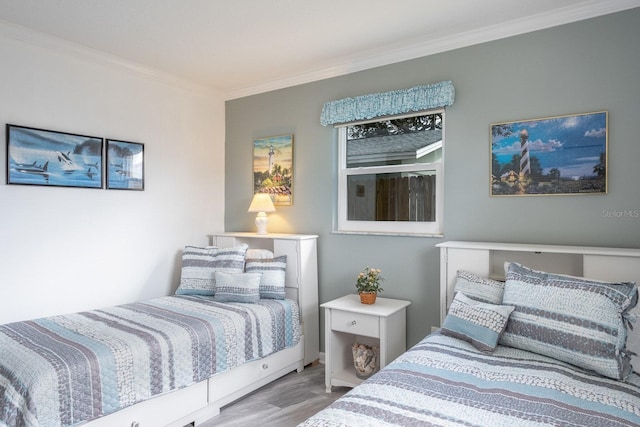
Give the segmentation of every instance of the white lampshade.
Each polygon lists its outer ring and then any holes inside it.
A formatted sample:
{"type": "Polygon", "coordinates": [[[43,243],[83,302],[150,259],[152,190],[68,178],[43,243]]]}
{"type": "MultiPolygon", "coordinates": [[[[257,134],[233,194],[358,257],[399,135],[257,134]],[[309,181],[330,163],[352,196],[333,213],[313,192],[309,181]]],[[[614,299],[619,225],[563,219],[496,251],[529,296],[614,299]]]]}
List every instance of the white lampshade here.
{"type": "Polygon", "coordinates": [[[253,196],[248,212],[275,212],[276,210],[273,203],[270,195],[265,193],[258,193],[253,196]]]}
{"type": "Polygon", "coordinates": [[[270,195],[265,193],[258,193],[253,196],[252,201],[248,210],[248,212],[257,212],[256,220],[255,221],[257,228],[257,234],[267,234],[267,229],[268,219],[265,212],[275,212],[275,207],[273,203],[270,195]]]}

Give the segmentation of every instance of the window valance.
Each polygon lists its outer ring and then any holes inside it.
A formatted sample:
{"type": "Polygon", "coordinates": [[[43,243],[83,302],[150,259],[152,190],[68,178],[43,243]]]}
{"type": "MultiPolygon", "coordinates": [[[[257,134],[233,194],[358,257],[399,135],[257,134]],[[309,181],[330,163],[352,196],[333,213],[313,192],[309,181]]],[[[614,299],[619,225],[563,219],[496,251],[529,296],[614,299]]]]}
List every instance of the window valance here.
{"type": "Polygon", "coordinates": [[[321,124],[324,126],[361,120],[365,120],[384,116],[401,114],[432,109],[452,105],[455,97],[455,91],[451,81],[444,81],[438,83],[382,93],[371,94],[331,101],[324,104],[321,116],[321,124]]]}

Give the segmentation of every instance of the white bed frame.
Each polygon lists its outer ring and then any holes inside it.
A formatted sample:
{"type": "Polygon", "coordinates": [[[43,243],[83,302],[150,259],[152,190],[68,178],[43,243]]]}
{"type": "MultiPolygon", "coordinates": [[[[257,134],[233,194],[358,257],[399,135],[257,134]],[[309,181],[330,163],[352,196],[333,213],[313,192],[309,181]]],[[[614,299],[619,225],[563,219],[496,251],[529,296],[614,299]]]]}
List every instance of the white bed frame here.
{"type": "Polygon", "coordinates": [[[112,414],[84,424],[87,427],[111,427],[115,426],[132,427],[156,427],[160,426],[181,427],[194,423],[195,426],[219,414],[221,407],[293,371],[301,372],[305,365],[317,361],[319,356],[319,323],[317,257],[317,235],[274,234],[260,235],[253,233],[219,233],[211,236],[211,244],[220,247],[231,247],[246,243],[251,248],[270,249],[276,256],[287,255],[286,290],[287,297],[297,301],[300,307],[302,336],[298,345],[281,351],[259,360],[253,361],[183,389],[177,390],[134,405],[112,414]]]}
{"type": "MultiPolygon", "coordinates": [[[[457,241],[449,241],[435,245],[440,248],[440,325],[443,322],[454,295],[454,291],[458,270],[465,270],[484,277],[489,277],[499,280],[504,280],[504,262],[518,262],[531,268],[538,270],[605,281],[633,281],[640,285],[640,249],[524,244],[457,241]]],[[[631,357],[635,372],[640,372],[640,324],[637,323],[627,340],[627,348],[639,355],[631,357]]],[[[630,312],[640,317],[640,303],[630,312]]]]}

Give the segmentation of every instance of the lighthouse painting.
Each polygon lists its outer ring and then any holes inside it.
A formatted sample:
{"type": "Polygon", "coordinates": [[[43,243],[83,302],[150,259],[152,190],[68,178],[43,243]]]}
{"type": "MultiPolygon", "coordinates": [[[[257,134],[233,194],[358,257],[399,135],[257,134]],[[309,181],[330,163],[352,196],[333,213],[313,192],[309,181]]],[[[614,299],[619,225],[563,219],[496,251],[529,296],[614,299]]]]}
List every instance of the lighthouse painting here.
{"type": "Polygon", "coordinates": [[[292,189],[293,179],[293,135],[278,136],[255,139],[253,153],[253,180],[254,194],[259,193],[266,193],[270,195],[275,206],[289,206],[293,204],[293,193],[292,189]]]}
{"type": "Polygon", "coordinates": [[[562,195],[585,194],[606,194],[608,177],[607,157],[608,145],[608,111],[552,117],[514,122],[497,123],[490,126],[491,136],[491,162],[490,195],[495,196],[522,195],[562,195]]]}

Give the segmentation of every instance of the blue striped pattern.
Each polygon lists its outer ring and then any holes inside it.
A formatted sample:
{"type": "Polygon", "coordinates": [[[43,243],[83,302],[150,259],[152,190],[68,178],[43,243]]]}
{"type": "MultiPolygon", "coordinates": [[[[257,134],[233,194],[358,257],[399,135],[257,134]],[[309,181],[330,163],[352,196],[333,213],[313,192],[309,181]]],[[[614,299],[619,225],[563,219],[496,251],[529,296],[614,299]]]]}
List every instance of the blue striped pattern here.
{"type": "Polygon", "coordinates": [[[175,294],[186,294],[213,295],[215,279],[214,280],[215,266],[215,256],[217,252],[217,247],[200,247],[186,246],[183,251],[180,285],[175,294]]]}
{"type": "Polygon", "coordinates": [[[245,254],[249,245],[243,244],[237,247],[227,248],[208,247],[202,248],[190,246],[186,246],[183,253],[180,285],[176,291],[176,295],[198,295],[213,296],[215,292],[215,273],[218,271],[229,273],[242,273],[244,269],[245,254]]]}
{"type": "Polygon", "coordinates": [[[491,354],[480,352],[469,343],[437,333],[427,337],[382,370],[300,425],[301,427],[452,426],[496,427],[533,426],[596,427],[640,427],[640,376],[633,374],[625,383],[585,371],[563,362],[523,350],[500,346],[491,354]]]}
{"type": "Polygon", "coordinates": [[[503,282],[479,276],[473,273],[459,269],[457,272],[457,277],[454,291],[457,293],[462,293],[472,299],[488,303],[497,304],[502,304],[505,284],[503,282]]]}
{"type": "Polygon", "coordinates": [[[216,280],[214,300],[220,302],[231,302],[254,303],[260,299],[259,285],[260,287],[261,275],[258,273],[238,273],[232,274],[221,272],[216,272],[216,280]]]}
{"type": "Polygon", "coordinates": [[[261,278],[259,288],[260,298],[285,299],[285,280],[287,256],[284,255],[269,259],[246,259],[245,266],[245,271],[250,272],[261,273],[261,278]]]}
{"type": "Polygon", "coordinates": [[[457,293],[453,300],[448,313],[443,323],[441,331],[443,334],[462,339],[471,343],[480,350],[490,352],[495,350],[499,339],[507,324],[509,317],[515,306],[496,305],[473,300],[461,293],[457,293]]]}
{"type": "Polygon", "coordinates": [[[296,345],[300,338],[299,312],[296,303],[290,300],[265,300],[252,304],[214,302],[212,298],[201,296],[169,296],[138,303],[43,319],[0,325],[0,426],[49,427],[72,426],[116,411],[159,394],[191,385],[250,361],[266,356],[282,349],[296,345]]]}
{"type": "Polygon", "coordinates": [[[638,296],[636,283],[610,283],[569,276],[536,271],[516,263],[510,263],[508,267],[503,302],[516,307],[500,340],[501,344],[538,353],[564,361],[615,379],[625,379],[631,372],[630,356],[626,349],[627,330],[626,319],[629,310],[636,305],[638,296]]]}

